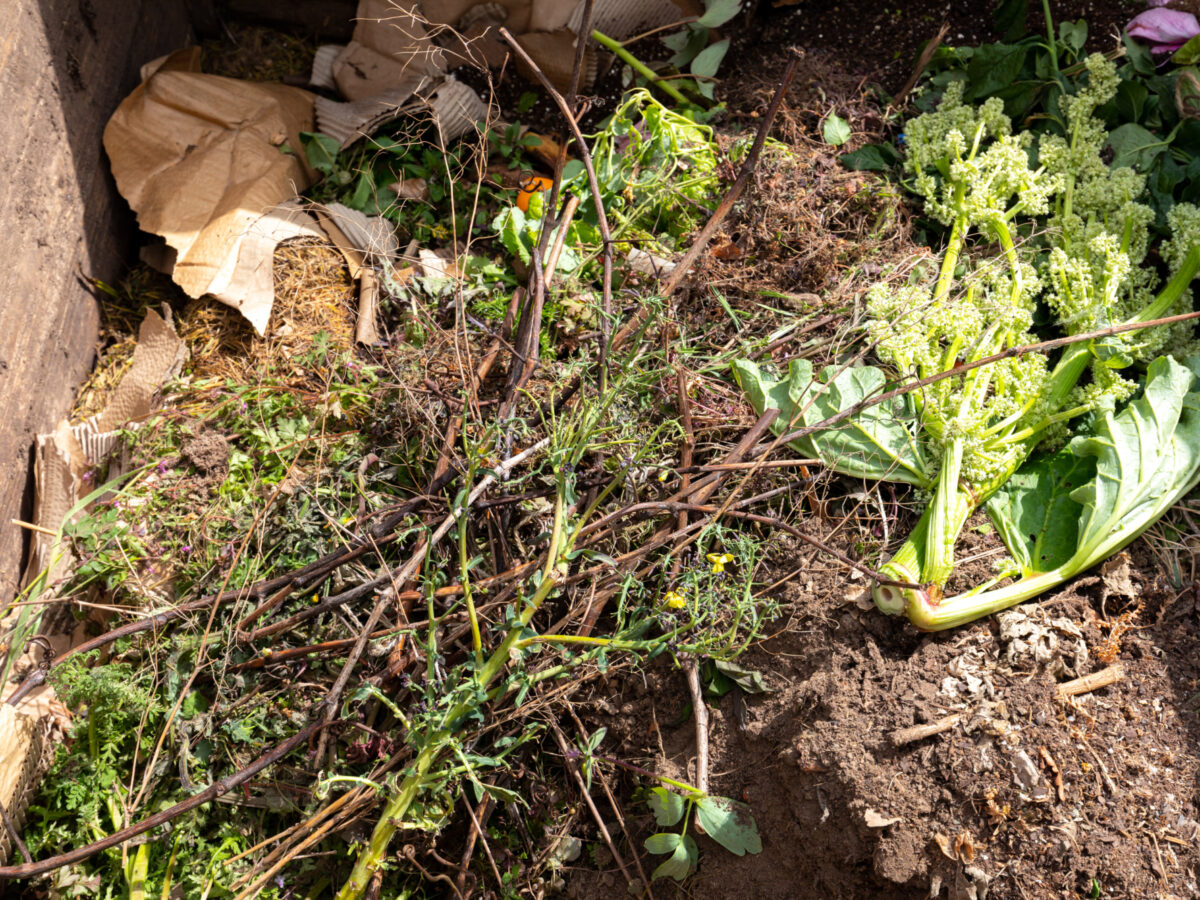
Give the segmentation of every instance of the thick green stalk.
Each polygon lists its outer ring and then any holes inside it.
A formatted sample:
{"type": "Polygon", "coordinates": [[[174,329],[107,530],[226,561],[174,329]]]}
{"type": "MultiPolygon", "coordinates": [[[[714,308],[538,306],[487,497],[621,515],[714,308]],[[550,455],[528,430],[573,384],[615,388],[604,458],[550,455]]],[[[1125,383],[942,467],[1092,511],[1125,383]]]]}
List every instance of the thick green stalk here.
{"type": "Polygon", "coordinates": [[[1200,272],[1200,247],[1192,247],[1178,270],[1168,283],[1160,292],[1153,303],[1129,321],[1133,322],[1146,322],[1163,317],[1180,297],[1200,272]]]}
{"type": "MultiPolygon", "coordinates": [[[[925,555],[925,545],[932,513],[928,505],[922,515],[904,543],[886,564],[881,567],[881,573],[892,580],[919,584],[921,562],[925,555]]],[[[873,599],[879,609],[887,615],[900,615],[905,613],[909,605],[907,594],[912,592],[890,585],[876,584],[872,590],[873,599]]]]}
{"type": "Polygon", "coordinates": [[[952,441],[943,455],[942,464],[935,493],[930,505],[931,514],[925,546],[920,582],[944,585],[954,568],[954,550],[958,535],[974,507],[960,482],[964,447],[962,438],[952,441]]]}
{"type": "Polygon", "coordinates": [[[1179,494],[1168,492],[1157,499],[1156,511],[1140,515],[1144,525],[1127,531],[1118,528],[1105,539],[1057,568],[1018,580],[1009,585],[994,590],[942,599],[912,592],[906,612],[911,622],[920,629],[926,631],[946,630],[1004,610],[1035,597],[1072,578],[1127,546],[1148,528],[1179,499],[1179,494]]]}
{"type": "Polygon", "coordinates": [[[608,49],[624,62],[658,88],[681,104],[688,105],[689,101],[681,92],[668,82],[662,79],[651,69],[635,57],[618,41],[594,29],[591,33],[592,39],[608,49]]]}
{"type": "MultiPolygon", "coordinates": [[[[965,216],[960,215],[953,221],[933,297],[933,305],[936,306],[948,298],[952,289],[958,263],[969,226],[965,216]]],[[[965,192],[963,187],[959,185],[956,189],[957,206],[960,206],[965,192]]]]}

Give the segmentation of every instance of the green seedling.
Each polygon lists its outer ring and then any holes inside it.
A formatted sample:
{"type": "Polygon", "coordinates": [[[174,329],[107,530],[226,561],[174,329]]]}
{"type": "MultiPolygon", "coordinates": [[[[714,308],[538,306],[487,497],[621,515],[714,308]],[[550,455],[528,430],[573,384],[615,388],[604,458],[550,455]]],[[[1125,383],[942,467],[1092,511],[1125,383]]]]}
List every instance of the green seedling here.
{"type": "Polygon", "coordinates": [[[657,776],[683,793],[676,793],[664,787],[650,789],[647,803],[659,827],[670,828],[682,822],[680,831],[662,831],[648,837],[643,844],[650,853],[670,856],[656,867],[651,879],[670,877],[679,883],[696,870],[699,850],[695,840],[688,832],[689,824],[694,820],[700,831],[737,856],[761,853],[762,845],[756,824],[745,807],[728,798],[704,793],[684,783],[657,776]]]}

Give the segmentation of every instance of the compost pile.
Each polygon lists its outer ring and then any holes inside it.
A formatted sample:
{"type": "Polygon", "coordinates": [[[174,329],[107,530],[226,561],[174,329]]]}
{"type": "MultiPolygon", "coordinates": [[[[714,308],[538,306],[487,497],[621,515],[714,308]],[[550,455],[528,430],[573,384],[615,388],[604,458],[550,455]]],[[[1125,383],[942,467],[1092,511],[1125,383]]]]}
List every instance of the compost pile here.
{"type": "Polygon", "coordinates": [[[493,3],[452,12],[362,0],[351,44],[330,48],[248,24],[150,65],[105,134],[117,181],[149,235],[142,263],[117,285],[97,283],[106,347],[68,422],[42,443],[42,501],[33,578],[7,611],[6,714],[36,713],[41,779],[4,828],[8,877],[34,897],[740,896],[1192,896],[1197,888],[1197,618],[1192,491],[1200,477],[1200,380],[1191,284],[1200,267],[1199,51],[1185,38],[1166,49],[1133,27],[1118,40],[1088,21],[1008,14],[973,47],[931,27],[916,63],[880,87],[810,41],[795,15],[715,0],[688,9],[587,2],[550,11],[493,3]]]}

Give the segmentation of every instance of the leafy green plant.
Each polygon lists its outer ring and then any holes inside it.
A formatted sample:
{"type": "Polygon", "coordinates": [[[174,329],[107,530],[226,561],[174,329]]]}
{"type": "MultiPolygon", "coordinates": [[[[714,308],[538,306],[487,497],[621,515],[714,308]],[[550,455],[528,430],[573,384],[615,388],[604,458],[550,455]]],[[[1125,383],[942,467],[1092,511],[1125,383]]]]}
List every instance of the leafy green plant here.
{"type": "MultiPolygon", "coordinates": [[[[1154,212],[1143,202],[1148,180],[1116,160],[1108,166],[1102,157],[1108,134],[1097,111],[1118,93],[1119,79],[1114,65],[1096,53],[1086,60],[1087,79],[1058,99],[1065,133],[1013,133],[999,97],[975,106],[963,102],[966,82],[951,82],[937,109],[909,121],[906,167],[929,215],[950,229],[935,280],[919,270],[900,288],[880,284],[869,293],[870,330],[878,355],[901,375],[931,380],[929,386],[898,399],[890,410],[875,409],[851,418],[846,428],[809,435],[796,444],[850,476],[903,481],[933,494],[917,525],[881,571],[887,579],[922,587],[875,586],[875,602],[885,613],[905,613],[923,628],[949,627],[1033,595],[1026,592],[1076,573],[1097,547],[1124,546],[1126,530],[1092,526],[1092,541],[1040,582],[1042,559],[1015,541],[1018,532],[990,506],[1013,555],[1024,586],[987,597],[943,600],[942,589],[954,568],[954,545],[969,515],[1006,485],[1036,448],[1063,442],[1069,423],[1110,422],[1114,408],[1139,391],[1139,366],[1151,364],[1143,390],[1149,392],[1164,346],[1182,352],[1189,333],[1164,328],[1074,343],[1054,359],[1038,353],[1005,354],[1036,341],[1034,321],[1047,309],[1058,332],[1076,336],[1124,323],[1148,322],[1190,308],[1188,286],[1200,269],[1200,211],[1184,203],[1172,207],[1167,217],[1171,237],[1160,246],[1173,278],[1155,294],[1158,274],[1146,261],[1154,212]],[[999,257],[971,257],[967,240],[973,231],[999,247],[999,257]]],[[[752,363],[738,363],[734,371],[757,409],[780,408],[776,431],[818,422],[877,393],[891,380],[885,372],[868,367],[827,372],[820,382],[801,364],[779,382],[764,376],[752,363]]],[[[1156,481],[1153,506],[1193,483],[1189,469],[1176,482],[1156,481]]]]}
{"type": "MultiPolygon", "coordinates": [[[[471,142],[461,141],[442,149],[435,134],[421,120],[401,119],[380,132],[341,151],[337,141],[322,134],[302,133],[302,150],[311,166],[325,176],[307,195],[320,202],[336,201],[369,216],[382,216],[392,221],[405,239],[414,239],[423,245],[447,241],[454,229],[460,242],[469,234],[478,238],[487,234],[488,212],[510,201],[510,195],[482,176],[479,154],[471,142]],[[405,180],[420,184],[427,196],[420,200],[406,199],[401,189],[405,180]]],[[[500,133],[488,132],[488,139],[511,169],[529,170],[523,152],[539,140],[534,135],[520,136],[520,126],[513,124],[500,133]]]]}
{"type": "MultiPolygon", "coordinates": [[[[527,211],[515,206],[507,207],[500,212],[492,223],[504,246],[513,257],[521,260],[524,265],[530,264],[544,224],[545,197],[543,193],[535,193],[529,197],[527,211]]],[[[564,237],[564,245],[557,262],[557,271],[570,275],[580,270],[584,260],[579,250],[593,250],[600,245],[600,235],[595,227],[583,220],[572,220],[564,237]]],[[[552,242],[556,238],[556,234],[551,237],[552,242]]]]}
{"type": "Polygon", "coordinates": [[[653,788],[648,792],[647,803],[660,827],[669,829],[682,822],[681,831],[662,831],[648,837],[644,845],[648,852],[658,855],[669,854],[668,858],[657,866],[651,878],[671,877],[679,883],[696,869],[699,853],[696,841],[687,831],[692,818],[703,832],[727,850],[738,856],[761,853],[762,845],[755,822],[744,806],[730,799],[701,792],[688,785],[658,776],[683,793],[675,793],[664,787],[653,788]]]}
{"type": "MultiPolygon", "coordinates": [[[[676,250],[680,241],[701,224],[718,184],[718,160],[711,129],[657,102],[647,91],[641,88],[627,93],[601,131],[592,136],[592,156],[605,208],[616,238],[648,249],[656,247],[668,252],[676,250]]],[[[581,166],[563,174],[565,183],[581,197],[579,216],[593,225],[597,214],[581,166]]]]}
{"type": "Polygon", "coordinates": [[[740,12],[741,0],[706,0],[704,14],[680,31],[663,37],[663,44],[674,53],[668,62],[682,71],[684,67],[696,78],[697,91],[709,100],[713,99],[713,84],[711,80],[716,74],[730,46],[730,38],[712,41],[712,31],[726,24],[740,12]]]}

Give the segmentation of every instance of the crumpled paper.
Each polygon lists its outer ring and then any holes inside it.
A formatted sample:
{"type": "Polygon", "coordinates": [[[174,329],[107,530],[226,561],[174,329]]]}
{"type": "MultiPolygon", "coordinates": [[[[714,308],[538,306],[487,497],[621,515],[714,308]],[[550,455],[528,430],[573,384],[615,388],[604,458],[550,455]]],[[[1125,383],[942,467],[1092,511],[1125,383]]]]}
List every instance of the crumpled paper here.
{"type": "MultiPolygon", "coordinates": [[[[191,297],[211,296],[239,310],[262,336],[267,330],[274,298],[273,255],[279,242],[302,236],[327,237],[316,221],[295,200],[317,177],[300,151],[299,133],[316,129],[346,147],[402,115],[427,117],[435,124],[440,141],[449,144],[487,117],[488,107],[476,92],[447,73],[465,61],[498,67],[508,60],[508,50],[497,38],[500,25],[510,29],[551,80],[565,89],[582,23],[583,0],[424,0],[359,0],[351,43],[318,48],[311,75],[312,85],[338,91],[341,101],[284,85],[248,82],[201,73],[199,48],[182,50],[143,66],[141,82],[109,120],[103,139],[118,187],[133,209],[143,230],[162,237],[167,246],[152,249],[154,261],[191,297]]],[[[597,0],[592,25],[619,39],[701,12],[694,0],[597,0]]],[[[360,267],[360,292],[376,290],[372,272],[360,267]]],[[[596,53],[586,53],[585,85],[596,72],[596,53]]],[[[359,339],[377,339],[372,323],[360,323],[359,339]]],[[[346,253],[345,235],[330,235],[346,253]]],[[[365,315],[375,304],[363,301],[365,315]]]]}
{"type": "Polygon", "coordinates": [[[162,236],[175,253],[172,278],[188,295],[196,298],[209,294],[241,311],[261,334],[265,332],[273,301],[272,254],[261,252],[281,239],[314,230],[315,222],[306,223],[277,209],[313,183],[316,176],[301,156],[285,150],[300,147],[299,132],[313,129],[313,94],[284,85],[252,83],[199,72],[199,48],[187,48],[144,67],[144,82],[123,101],[105,128],[104,143],[119,190],[132,207],[143,230],[162,236]]]}

